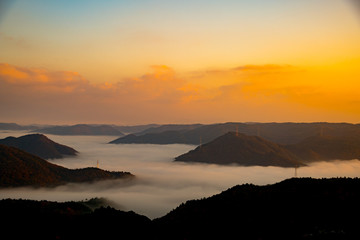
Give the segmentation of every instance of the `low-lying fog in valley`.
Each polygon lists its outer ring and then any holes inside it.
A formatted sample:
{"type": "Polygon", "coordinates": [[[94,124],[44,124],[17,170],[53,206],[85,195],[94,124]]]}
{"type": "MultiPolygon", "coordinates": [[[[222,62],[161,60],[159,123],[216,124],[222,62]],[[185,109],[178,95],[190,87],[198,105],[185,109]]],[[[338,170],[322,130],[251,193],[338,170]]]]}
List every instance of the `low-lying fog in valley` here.
{"type": "MultiPolygon", "coordinates": [[[[173,144],[169,145],[135,144],[106,144],[115,138],[111,136],[67,136],[45,135],[54,141],[74,148],[79,152],[78,156],[48,161],[69,168],[96,167],[98,160],[100,169],[115,171],[128,171],[136,175],[136,179],[130,182],[121,180],[99,182],[91,184],[70,184],[49,189],[42,188],[38,189],[26,188],[4,189],[0,190],[0,199],[7,198],[15,198],[60,201],[83,200],[96,197],[103,197],[113,202],[112,206],[125,211],[132,210],[140,214],[153,218],[161,217],[186,200],[195,199],[211,196],[237,184],[250,183],[261,185],[274,183],[295,176],[295,169],[275,167],[257,167],[223,166],[203,164],[192,164],[173,162],[173,158],[196,147],[192,145],[173,144]]],[[[298,168],[297,173],[298,177],[313,177],[317,178],[328,177],[359,177],[360,169],[360,160],[338,161],[316,163],[306,167],[298,168]]],[[[16,137],[28,134],[23,132],[0,132],[0,139],[11,135],[16,137]]]]}

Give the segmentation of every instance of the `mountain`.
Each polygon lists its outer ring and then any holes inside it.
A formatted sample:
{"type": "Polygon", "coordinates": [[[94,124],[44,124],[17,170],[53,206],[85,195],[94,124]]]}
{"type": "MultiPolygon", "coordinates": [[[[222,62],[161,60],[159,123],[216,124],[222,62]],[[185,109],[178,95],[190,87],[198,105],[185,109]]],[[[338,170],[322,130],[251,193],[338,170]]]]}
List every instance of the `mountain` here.
{"type": "Polygon", "coordinates": [[[0,123],[0,130],[33,130],[38,129],[38,126],[32,125],[19,125],[15,123],[0,123]]]}
{"type": "Polygon", "coordinates": [[[101,180],[124,178],[129,178],[134,176],[127,172],[112,172],[106,171],[96,168],[72,169],[68,169],[51,163],[41,158],[16,148],[3,145],[0,144],[0,187],[38,186],[50,187],[72,182],[87,182],[101,180]]]}
{"type": "Polygon", "coordinates": [[[330,160],[345,160],[360,159],[360,136],[313,136],[305,139],[299,143],[285,146],[285,148],[292,152],[294,154],[300,159],[305,162],[319,161],[330,160]]]}
{"type": "Polygon", "coordinates": [[[338,178],[328,179],[292,178],[276,184],[261,186],[246,184],[233,187],[217,195],[204,199],[187,201],[163,217],[153,221],[159,231],[157,239],[313,239],[360,239],[359,219],[360,209],[360,179],[338,178]]]}
{"type": "Polygon", "coordinates": [[[172,133],[169,139],[169,129],[158,127],[156,131],[152,129],[135,134],[130,137],[121,137],[112,141],[111,143],[146,143],[155,144],[160,143],[164,144],[177,143],[181,143],[198,145],[200,142],[200,138],[203,143],[207,143],[228,132],[237,132],[253,136],[259,136],[267,140],[280,144],[286,145],[298,143],[309,137],[318,135],[341,136],[360,136],[360,124],[336,123],[221,123],[219,124],[203,125],[198,127],[196,125],[183,129],[171,129],[171,131],[177,131],[177,138],[174,138],[175,133],[172,133]],[[158,132],[163,129],[165,131],[158,132]]]}
{"type": "Polygon", "coordinates": [[[208,143],[201,145],[194,150],[192,150],[187,153],[175,158],[175,161],[190,162],[197,162],[221,164],[236,164],[246,166],[270,166],[291,167],[304,166],[304,164],[299,161],[295,155],[283,147],[277,144],[256,136],[249,136],[238,133],[230,132],[208,143]]]}
{"type": "Polygon", "coordinates": [[[123,239],[147,239],[148,236],[152,236],[152,223],[150,219],[144,216],[135,213],[131,211],[128,212],[114,209],[108,206],[100,206],[93,210],[88,206],[93,199],[85,202],[63,202],[20,200],[5,199],[0,201],[0,212],[2,219],[2,236],[6,236],[11,239],[103,239],[112,239],[116,238],[123,239]]]}
{"type": "Polygon", "coordinates": [[[46,159],[53,158],[61,158],[67,155],[76,155],[77,151],[70,147],[56,143],[45,136],[41,134],[31,134],[16,138],[14,137],[8,137],[4,139],[0,139],[0,144],[1,144],[18,148],[30,153],[46,159]]]}
{"type": "Polygon", "coordinates": [[[66,126],[55,126],[37,129],[36,132],[48,134],[61,135],[102,135],[117,136],[121,136],[125,135],[113,126],[109,125],[94,125],[80,124],[76,124],[78,125],[66,126]]]}

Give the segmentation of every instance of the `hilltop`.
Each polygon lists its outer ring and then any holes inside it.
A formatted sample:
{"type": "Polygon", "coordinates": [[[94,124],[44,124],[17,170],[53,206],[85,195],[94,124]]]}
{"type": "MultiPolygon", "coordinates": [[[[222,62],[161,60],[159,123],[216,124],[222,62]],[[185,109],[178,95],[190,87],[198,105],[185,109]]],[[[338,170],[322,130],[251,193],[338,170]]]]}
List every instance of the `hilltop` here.
{"type": "Polygon", "coordinates": [[[199,146],[195,149],[190,151],[175,158],[175,161],[211,163],[224,165],[229,164],[236,164],[246,166],[269,166],[292,167],[299,167],[304,166],[311,162],[318,161],[345,160],[360,159],[360,136],[315,136],[309,137],[296,144],[286,145],[277,144],[257,136],[249,136],[239,133],[229,132],[208,143],[199,146]]]}
{"type": "Polygon", "coordinates": [[[304,164],[298,161],[297,157],[285,148],[277,144],[256,136],[248,136],[240,133],[231,132],[219,137],[212,141],[203,145],[197,147],[196,149],[175,158],[175,161],[192,162],[199,162],[221,164],[237,164],[245,166],[269,166],[292,167],[304,166],[304,164]]]}
{"type": "Polygon", "coordinates": [[[72,148],[55,142],[51,140],[44,135],[40,134],[31,134],[23,136],[17,138],[13,137],[8,137],[4,139],[0,139],[0,144],[18,148],[27,152],[38,156],[45,159],[54,158],[61,158],[65,156],[74,155],[78,154],[76,150],[72,148]]]}

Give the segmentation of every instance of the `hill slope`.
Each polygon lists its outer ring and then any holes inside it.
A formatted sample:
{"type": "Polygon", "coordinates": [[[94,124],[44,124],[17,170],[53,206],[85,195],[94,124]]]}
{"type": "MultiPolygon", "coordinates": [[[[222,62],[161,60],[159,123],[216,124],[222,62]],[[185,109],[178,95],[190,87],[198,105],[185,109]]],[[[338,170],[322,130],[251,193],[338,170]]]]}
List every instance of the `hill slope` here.
{"type": "Polygon", "coordinates": [[[48,187],[55,186],[71,182],[86,182],[91,181],[112,179],[133,177],[133,175],[127,172],[110,172],[95,168],[74,169],[76,170],[69,169],[50,163],[45,160],[16,148],[6,146],[0,144],[0,187],[38,186],[44,186],[48,187]]]}
{"type": "Polygon", "coordinates": [[[245,166],[273,166],[288,167],[303,166],[304,164],[297,160],[296,156],[286,149],[279,145],[271,142],[259,137],[253,136],[247,136],[243,134],[237,134],[233,132],[230,132],[208,143],[198,147],[196,149],[175,158],[175,161],[192,162],[199,162],[221,164],[237,164],[245,166]]]}
{"type": "Polygon", "coordinates": [[[0,144],[18,148],[27,152],[38,156],[45,159],[54,158],[61,158],[65,155],[76,155],[77,151],[70,147],[56,143],[45,136],[41,134],[31,134],[23,136],[17,138],[13,137],[8,137],[4,139],[0,139],[0,144]]]}

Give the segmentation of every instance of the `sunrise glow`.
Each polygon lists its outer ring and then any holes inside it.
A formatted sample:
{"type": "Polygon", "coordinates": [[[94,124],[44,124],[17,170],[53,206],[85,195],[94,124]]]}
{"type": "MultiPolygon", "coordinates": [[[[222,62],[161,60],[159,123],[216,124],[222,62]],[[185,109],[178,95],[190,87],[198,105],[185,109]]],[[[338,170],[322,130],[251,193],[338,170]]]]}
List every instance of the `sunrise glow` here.
{"type": "Polygon", "coordinates": [[[163,1],[63,1],[59,2],[34,0],[5,2],[0,18],[0,110],[3,121],[30,123],[37,122],[70,123],[78,122],[135,124],[152,122],[161,123],[223,122],[228,121],[256,121],[260,122],[279,121],[302,121],[359,122],[360,116],[360,81],[360,12],[352,1],[321,0],[313,1],[163,1]]]}

